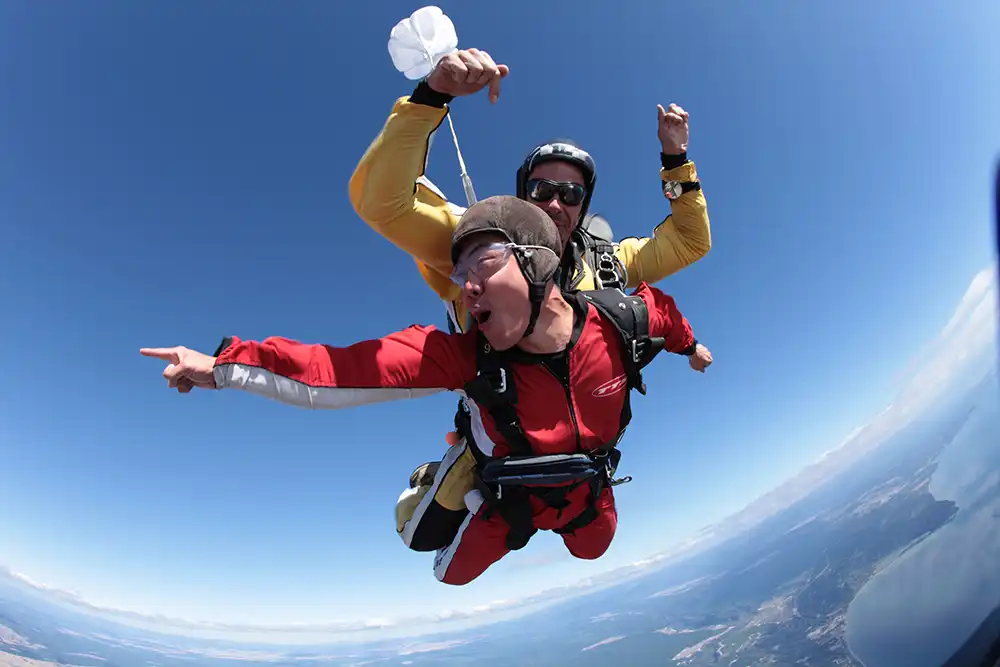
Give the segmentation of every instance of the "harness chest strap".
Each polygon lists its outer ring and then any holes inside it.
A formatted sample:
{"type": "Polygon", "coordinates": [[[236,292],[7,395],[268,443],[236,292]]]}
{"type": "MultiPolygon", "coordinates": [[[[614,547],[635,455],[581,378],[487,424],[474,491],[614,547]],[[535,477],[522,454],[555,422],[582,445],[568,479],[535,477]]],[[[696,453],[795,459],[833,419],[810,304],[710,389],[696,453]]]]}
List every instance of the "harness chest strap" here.
{"type": "Polygon", "coordinates": [[[581,235],[584,240],[584,251],[589,264],[593,267],[598,287],[606,289],[624,289],[627,283],[627,272],[614,251],[614,247],[611,243],[585,233],[581,235]]]}
{"type": "Polygon", "coordinates": [[[627,284],[627,271],[615,252],[615,246],[610,242],[584,230],[580,230],[574,237],[574,242],[570,242],[564,262],[565,279],[569,282],[563,286],[567,289],[576,289],[584,277],[584,264],[589,265],[593,271],[597,290],[612,289],[624,290],[627,284]]]}

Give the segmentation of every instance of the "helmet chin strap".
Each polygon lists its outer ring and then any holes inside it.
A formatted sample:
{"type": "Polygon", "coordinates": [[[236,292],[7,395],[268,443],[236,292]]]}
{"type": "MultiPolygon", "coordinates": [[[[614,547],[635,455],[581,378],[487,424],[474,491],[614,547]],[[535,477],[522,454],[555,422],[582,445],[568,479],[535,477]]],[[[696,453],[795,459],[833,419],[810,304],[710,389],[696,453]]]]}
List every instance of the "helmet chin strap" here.
{"type": "Polygon", "coordinates": [[[526,338],[532,334],[536,323],[540,313],[540,308],[544,299],[546,288],[546,283],[529,282],[529,298],[531,305],[531,312],[528,324],[523,334],[522,338],[526,338]]]}
{"type": "Polygon", "coordinates": [[[531,279],[528,274],[525,264],[528,260],[516,254],[516,260],[519,268],[528,285],[528,289],[529,301],[531,305],[531,311],[528,323],[525,330],[522,335],[522,339],[530,336],[533,332],[539,316],[542,303],[544,301],[548,279],[540,281],[531,279]]]}

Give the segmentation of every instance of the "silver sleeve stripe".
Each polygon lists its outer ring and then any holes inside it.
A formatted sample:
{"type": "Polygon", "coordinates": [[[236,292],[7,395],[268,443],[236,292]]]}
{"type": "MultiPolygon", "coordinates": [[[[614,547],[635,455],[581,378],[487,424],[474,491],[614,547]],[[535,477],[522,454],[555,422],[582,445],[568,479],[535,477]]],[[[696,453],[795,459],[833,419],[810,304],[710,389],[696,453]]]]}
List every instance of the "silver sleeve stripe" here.
{"type": "Polygon", "coordinates": [[[448,390],[441,388],[372,388],[316,387],[282,376],[260,367],[235,363],[217,365],[214,370],[214,376],[217,387],[221,389],[238,389],[286,404],[312,409],[341,409],[396,400],[418,398],[436,394],[448,390]]]}

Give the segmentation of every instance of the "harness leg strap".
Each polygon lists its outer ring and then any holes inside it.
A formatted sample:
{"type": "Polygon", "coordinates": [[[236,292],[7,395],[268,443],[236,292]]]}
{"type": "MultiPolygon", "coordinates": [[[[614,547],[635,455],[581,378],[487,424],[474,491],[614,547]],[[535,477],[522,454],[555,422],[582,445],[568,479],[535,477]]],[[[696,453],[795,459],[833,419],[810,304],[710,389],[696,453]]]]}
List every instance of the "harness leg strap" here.
{"type": "Polygon", "coordinates": [[[500,515],[508,525],[508,533],[506,539],[506,547],[512,551],[520,550],[527,544],[537,531],[533,524],[533,517],[530,502],[525,491],[521,488],[501,487],[498,495],[491,487],[482,481],[478,473],[475,476],[475,488],[481,492],[484,498],[486,508],[482,515],[485,520],[493,516],[494,512],[500,515]]]}
{"type": "Polygon", "coordinates": [[[583,511],[561,527],[552,530],[552,532],[559,534],[569,534],[588,525],[598,518],[599,514],[596,504],[604,487],[604,480],[592,480],[590,483],[590,491],[587,505],[583,511]]]}

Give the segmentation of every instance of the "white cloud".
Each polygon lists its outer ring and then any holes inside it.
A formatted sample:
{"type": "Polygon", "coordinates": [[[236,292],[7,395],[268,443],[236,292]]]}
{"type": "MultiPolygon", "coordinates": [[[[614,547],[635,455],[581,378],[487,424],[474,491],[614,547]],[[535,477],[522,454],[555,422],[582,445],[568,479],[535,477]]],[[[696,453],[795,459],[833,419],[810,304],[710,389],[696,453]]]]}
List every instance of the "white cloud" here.
{"type": "Polygon", "coordinates": [[[899,414],[910,416],[950,388],[956,379],[961,378],[973,383],[979,381],[995,366],[998,330],[997,274],[995,265],[981,271],[974,277],[947,324],[931,344],[930,349],[919,370],[904,389],[897,401],[899,414]]]}
{"type": "Polygon", "coordinates": [[[127,625],[182,635],[256,641],[281,644],[334,642],[346,639],[370,640],[374,631],[379,639],[412,637],[439,631],[465,629],[500,619],[511,614],[522,615],[576,594],[591,586],[610,583],[603,578],[596,580],[586,579],[571,585],[548,589],[523,597],[495,600],[466,609],[447,609],[421,616],[307,623],[292,623],[283,625],[223,623],[175,618],[157,614],[145,614],[118,608],[93,604],[74,592],[67,591],[41,583],[24,574],[0,565],[0,576],[5,575],[44,594],[52,601],[66,604],[79,611],[95,614],[127,625]],[[450,628],[442,628],[441,624],[450,624],[450,628]],[[393,635],[386,633],[395,630],[393,635]]]}
{"type": "MultiPolygon", "coordinates": [[[[996,272],[995,267],[989,267],[979,272],[973,279],[951,319],[941,333],[941,338],[945,339],[949,338],[961,329],[965,323],[975,320],[982,315],[976,315],[984,308],[991,312],[995,313],[996,305],[996,272]]],[[[992,325],[995,331],[996,323],[994,316],[992,325]]]]}
{"type": "Polygon", "coordinates": [[[35,581],[25,574],[8,570],[9,575],[35,588],[45,590],[49,589],[49,587],[35,581]]]}
{"type": "Polygon", "coordinates": [[[479,638],[463,639],[447,640],[436,642],[431,642],[413,645],[399,651],[396,655],[403,656],[421,653],[434,652],[446,650],[471,643],[478,640],[479,638]]]}
{"type": "Polygon", "coordinates": [[[942,330],[925,348],[915,371],[892,403],[884,408],[867,423],[855,429],[837,446],[824,453],[814,466],[821,466],[824,461],[836,459],[848,449],[862,455],[908,423],[926,407],[954,388],[956,381],[968,386],[976,384],[996,368],[998,324],[997,266],[993,265],[977,273],[942,330]]]}
{"type": "Polygon", "coordinates": [[[625,638],[625,635],[617,635],[605,639],[598,642],[585,647],[581,649],[581,652],[591,650],[601,646],[617,642],[625,638]]]}

